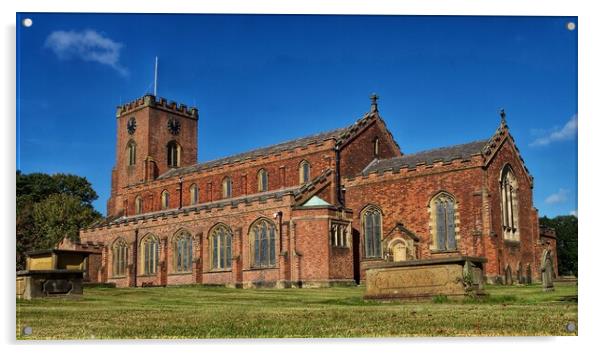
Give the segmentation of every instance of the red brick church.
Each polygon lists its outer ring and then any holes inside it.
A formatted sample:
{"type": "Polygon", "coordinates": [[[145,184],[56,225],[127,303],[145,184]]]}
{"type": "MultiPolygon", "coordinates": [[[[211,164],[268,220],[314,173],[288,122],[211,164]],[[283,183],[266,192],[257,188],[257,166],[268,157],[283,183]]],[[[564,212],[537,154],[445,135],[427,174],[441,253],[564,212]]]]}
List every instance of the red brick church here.
{"type": "Polygon", "coordinates": [[[532,198],[533,181],[509,132],[503,111],[500,123],[488,139],[406,155],[402,151],[379,114],[376,96],[372,96],[371,110],[349,126],[203,163],[197,161],[198,109],[147,95],[117,108],[116,163],[111,175],[112,187],[105,220],[80,231],[80,243],[63,242],[60,247],[86,249],[93,252],[87,264],[87,279],[93,282],[111,282],[119,286],[171,285],[192,283],[244,287],[267,286],[320,286],[361,283],[367,266],[382,262],[464,255],[486,257],[485,274],[488,281],[507,283],[526,283],[539,280],[542,261],[549,260],[556,267],[556,241],[553,231],[540,229],[532,198]]]}

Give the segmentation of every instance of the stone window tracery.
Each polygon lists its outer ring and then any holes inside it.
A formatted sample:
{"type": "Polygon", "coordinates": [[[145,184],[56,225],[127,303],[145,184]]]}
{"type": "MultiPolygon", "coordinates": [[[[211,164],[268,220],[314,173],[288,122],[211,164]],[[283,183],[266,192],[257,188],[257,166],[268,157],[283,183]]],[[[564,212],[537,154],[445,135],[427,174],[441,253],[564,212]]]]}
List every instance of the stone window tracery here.
{"type": "Polygon", "coordinates": [[[190,205],[194,205],[198,204],[199,200],[199,190],[197,185],[196,184],[192,184],[189,189],[190,195],[190,205]]]}
{"type": "Polygon", "coordinates": [[[261,169],[258,173],[257,177],[258,181],[258,192],[264,192],[268,190],[268,173],[265,169],[261,169]]]}
{"type": "Polygon", "coordinates": [[[169,196],[170,196],[168,191],[166,190],[164,190],[161,195],[161,209],[163,209],[164,210],[169,208],[169,201],[170,203],[169,196]]]}
{"type": "Polygon", "coordinates": [[[223,198],[228,198],[232,197],[232,179],[229,177],[225,177],[222,183],[222,194],[223,198]]]}
{"type": "Polygon", "coordinates": [[[192,238],[190,234],[186,231],[182,231],[175,236],[173,242],[174,251],[173,252],[174,272],[188,272],[192,271],[192,238]]]}
{"type": "Polygon", "coordinates": [[[123,238],[119,238],[121,239],[116,240],[112,248],[113,252],[113,277],[125,276],[127,267],[128,255],[128,248],[127,244],[123,238]]]}
{"type": "Polygon", "coordinates": [[[500,183],[500,189],[502,208],[502,227],[504,239],[509,240],[517,241],[520,239],[519,234],[519,209],[518,182],[511,168],[507,165],[502,172],[500,183]]]}
{"type": "Polygon", "coordinates": [[[167,163],[168,167],[172,168],[176,168],[180,166],[180,160],[181,148],[179,144],[175,141],[170,141],[167,145],[167,163]]]}
{"type": "Polygon", "coordinates": [[[437,195],[431,200],[430,205],[431,218],[433,223],[431,228],[434,240],[435,249],[441,251],[452,251],[457,249],[456,234],[456,203],[454,197],[447,193],[443,192],[437,195]]]}
{"type": "Polygon", "coordinates": [[[299,170],[299,180],[300,184],[304,184],[310,181],[311,165],[305,160],[300,163],[299,170]]]}
{"type": "Polygon", "coordinates": [[[330,242],[332,247],[337,247],[348,248],[348,225],[343,223],[338,223],[332,222],[330,229],[330,242]]]}
{"type": "Polygon", "coordinates": [[[231,268],[232,258],[232,232],[226,225],[217,225],[212,231],[210,236],[211,254],[210,253],[211,261],[211,267],[215,270],[226,270],[231,268]]]}
{"type": "Polygon", "coordinates": [[[142,241],[140,245],[141,255],[141,259],[143,274],[147,275],[151,275],[156,273],[158,265],[159,259],[159,242],[156,236],[149,234],[142,241]]]}
{"type": "Polygon", "coordinates": [[[362,213],[362,221],[364,236],[364,243],[365,257],[370,258],[382,258],[382,249],[381,245],[382,239],[382,215],[379,209],[371,206],[362,213]]]}
{"type": "Polygon", "coordinates": [[[136,143],[132,140],[130,140],[127,145],[126,151],[127,149],[128,166],[134,166],[136,163],[136,143]]]}
{"type": "Polygon", "coordinates": [[[260,219],[251,226],[250,234],[251,256],[251,261],[252,267],[258,268],[267,267],[272,267],[276,265],[276,227],[272,222],[266,219],[260,219]]]}

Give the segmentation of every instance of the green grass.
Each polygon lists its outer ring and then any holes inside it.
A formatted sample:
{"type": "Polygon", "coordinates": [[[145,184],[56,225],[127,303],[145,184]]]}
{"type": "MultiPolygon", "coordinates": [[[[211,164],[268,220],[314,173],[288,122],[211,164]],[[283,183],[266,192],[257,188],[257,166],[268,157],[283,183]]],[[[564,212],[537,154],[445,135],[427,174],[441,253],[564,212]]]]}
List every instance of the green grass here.
{"type": "Polygon", "coordinates": [[[82,299],[38,299],[30,301],[17,300],[17,339],[198,338],[309,337],[379,337],[402,336],[487,336],[510,335],[576,335],[566,331],[565,326],[569,321],[577,322],[577,287],[573,285],[557,286],[555,292],[543,292],[538,285],[525,286],[489,286],[485,289],[490,294],[487,298],[455,301],[441,299],[418,301],[364,301],[362,287],[315,289],[268,289],[246,290],[215,287],[189,286],[161,288],[86,288],[82,299]],[[30,336],[21,336],[21,329],[26,326],[33,328],[30,336]]]}

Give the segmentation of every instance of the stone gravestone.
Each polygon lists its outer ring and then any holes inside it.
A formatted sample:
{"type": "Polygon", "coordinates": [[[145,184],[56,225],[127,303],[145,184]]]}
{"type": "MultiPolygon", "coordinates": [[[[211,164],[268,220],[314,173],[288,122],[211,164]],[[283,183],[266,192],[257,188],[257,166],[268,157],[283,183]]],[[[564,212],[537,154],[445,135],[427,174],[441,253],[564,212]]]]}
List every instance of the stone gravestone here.
{"type": "Polygon", "coordinates": [[[554,275],[554,269],[551,257],[551,254],[549,250],[545,250],[542,256],[541,272],[542,284],[543,291],[554,291],[554,285],[553,281],[554,275]]]}

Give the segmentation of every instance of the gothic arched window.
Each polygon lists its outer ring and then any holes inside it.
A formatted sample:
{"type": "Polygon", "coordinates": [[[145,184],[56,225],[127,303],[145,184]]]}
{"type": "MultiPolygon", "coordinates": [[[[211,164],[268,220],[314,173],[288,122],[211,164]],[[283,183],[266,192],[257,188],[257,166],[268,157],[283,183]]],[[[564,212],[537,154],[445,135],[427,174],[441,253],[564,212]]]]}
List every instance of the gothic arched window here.
{"type": "Polygon", "coordinates": [[[143,238],[140,244],[141,260],[143,274],[148,275],[155,274],[157,270],[159,259],[159,242],[156,236],[149,234],[143,238]]]}
{"type": "Polygon", "coordinates": [[[170,141],[167,145],[167,163],[168,167],[173,168],[179,167],[180,165],[180,159],[181,149],[179,145],[176,141],[170,141]]]}
{"type": "Polygon", "coordinates": [[[222,183],[222,194],[223,198],[228,198],[232,197],[232,181],[230,177],[225,177],[222,183]]]}
{"type": "Polygon", "coordinates": [[[372,258],[378,258],[382,257],[381,243],[382,239],[382,215],[380,210],[376,207],[370,206],[363,211],[362,216],[362,221],[364,236],[365,257],[372,258]]]}
{"type": "Polygon", "coordinates": [[[377,158],[378,158],[380,151],[380,142],[378,137],[377,136],[374,140],[374,147],[373,145],[374,151],[374,157],[377,158]]]}
{"type": "Polygon", "coordinates": [[[170,203],[169,196],[169,192],[166,190],[164,190],[161,195],[161,209],[165,209],[169,208],[169,201],[170,203]]]}
{"type": "Polygon", "coordinates": [[[309,182],[310,178],[311,168],[310,163],[306,161],[305,160],[300,163],[299,168],[299,182],[302,184],[309,182]]]}
{"type": "Polygon", "coordinates": [[[210,234],[210,240],[211,252],[210,256],[212,269],[221,270],[230,269],[232,260],[232,232],[227,226],[220,224],[213,228],[210,234]]]}
{"type": "Polygon", "coordinates": [[[268,173],[265,169],[261,169],[258,173],[257,175],[258,183],[258,192],[264,192],[268,190],[268,173]]]}
{"type": "Polygon", "coordinates": [[[197,185],[196,184],[192,184],[190,187],[189,191],[190,193],[190,205],[194,205],[198,203],[199,201],[199,196],[198,194],[199,190],[197,185]]]}
{"type": "Polygon", "coordinates": [[[135,214],[139,214],[143,212],[143,201],[141,196],[136,196],[135,201],[135,214]]]}
{"type": "Polygon", "coordinates": [[[173,254],[174,272],[188,272],[192,271],[192,237],[187,231],[182,231],[174,236],[173,245],[174,250],[173,254]]]}
{"type": "Polygon", "coordinates": [[[126,148],[127,152],[128,166],[132,166],[136,164],[136,143],[132,140],[130,141],[129,141],[126,148]]]}
{"type": "Polygon", "coordinates": [[[128,252],[128,248],[127,244],[123,238],[120,238],[114,242],[112,249],[113,271],[113,276],[116,277],[121,276],[125,276],[126,274],[128,252]]]}
{"type": "Polygon", "coordinates": [[[518,208],[518,182],[510,166],[508,164],[503,170],[501,175],[500,186],[502,209],[502,224],[504,239],[519,241],[519,215],[518,208]]]}
{"type": "Polygon", "coordinates": [[[252,224],[250,231],[251,259],[252,267],[271,267],[276,265],[276,227],[272,222],[266,219],[261,219],[252,224]]]}
{"type": "Polygon", "coordinates": [[[455,199],[450,194],[444,193],[440,193],[431,200],[430,205],[434,229],[434,242],[437,250],[446,251],[456,250],[456,237],[455,214],[456,210],[455,203],[455,199]]]}

